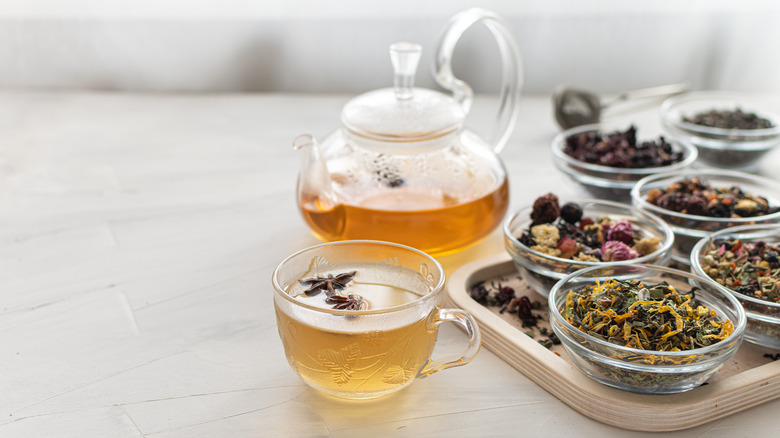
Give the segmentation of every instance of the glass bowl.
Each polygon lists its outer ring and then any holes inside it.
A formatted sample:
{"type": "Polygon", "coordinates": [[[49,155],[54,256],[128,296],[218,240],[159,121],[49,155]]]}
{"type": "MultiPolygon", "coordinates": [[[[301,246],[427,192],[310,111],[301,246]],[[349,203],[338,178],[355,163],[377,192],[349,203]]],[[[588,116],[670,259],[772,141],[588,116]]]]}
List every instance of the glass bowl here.
{"type": "Polygon", "coordinates": [[[713,246],[714,241],[723,239],[728,240],[739,239],[746,243],[754,243],[761,241],[776,244],[780,243],[780,224],[767,224],[763,225],[751,225],[735,227],[719,231],[699,241],[694,248],[691,255],[691,264],[694,272],[701,277],[709,280],[714,286],[730,293],[740,302],[745,310],[747,321],[745,333],[745,339],[749,342],[776,350],[780,350],[780,302],[767,301],[740,293],[730,287],[719,284],[710,278],[702,266],[702,259],[713,246]]]}
{"type": "MultiPolygon", "coordinates": [[[[589,163],[577,159],[565,153],[566,139],[573,135],[589,132],[612,133],[618,131],[625,132],[628,128],[625,124],[611,123],[602,123],[576,127],[557,134],[552,143],[552,152],[554,165],[573,180],[579,183],[595,197],[617,201],[629,201],[631,190],[637,181],[648,175],[682,169],[693,163],[697,158],[697,149],[689,144],[679,142],[672,139],[667,139],[674,151],[683,153],[682,161],[666,166],[642,168],[622,168],[589,163]]],[[[641,130],[637,129],[637,141],[657,140],[659,136],[653,137],[643,136],[641,130]]]]}
{"type": "MultiPolygon", "coordinates": [[[[530,215],[533,208],[530,206],[519,210],[504,222],[504,244],[520,274],[533,289],[546,298],[551,288],[561,279],[572,273],[585,268],[602,265],[607,262],[579,261],[552,256],[533,250],[519,241],[518,237],[523,231],[528,230],[532,222],[530,215]]],[[[633,264],[642,263],[663,265],[669,262],[674,238],[672,230],[660,219],[652,214],[648,214],[628,205],[604,200],[588,199],[577,202],[583,208],[583,217],[596,218],[606,216],[615,221],[624,220],[631,221],[634,229],[648,237],[657,237],[661,239],[658,250],[638,258],[617,262],[608,262],[612,264],[633,264]]]]}
{"type": "Polygon", "coordinates": [[[764,197],[769,201],[770,206],[780,206],[780,185],[773,180],[740,172],[715,169],[684,170],[649,176],[639,181],[631,192],[632,204],[643,211],[655,214],[669,224],[675,235],[675,241],[671,259],[684,266],[689,266],[691,251],[699,240],[718,230],[735,226],[762,223],[780,223],[780,211],[768,215],[738,218],[720,218],[687,214],[671,211],[649,203],[646,199],[648,192],[653,189],[663,189],[671,184],[685,179],[699,177],[715,187],[726,187],[739,186],[744,192],[764,197]]]}
{"type": "Polygon", "coordinates": [[[731,294],[692,274],[666,267],[642,265],[605,265],[579,271],[556,283],[549,295],[550,324],[572,360],[578,368],[591,378],[610,387],[633,392],[649,394],[667,394],[683,392],[701,385],[724,363],[732,357],[742,343],[746,322],[745,313],[739,303],[731,294]],[[732,334],[720,342],[704,347],[680,351],[658,351],[637,349],[610,343],[577,329],[562,316],[558,308],[565,303],[568,290],[577,289],[607,278],[634,279],[649,283],[658,283],[665,281],[681,292],[687,292],[696,286],[695,299],[734,323],[732,334]]]}
{"type": "Polygon", "coordinates": [[[779,108],[777,103],[763,96],[742,93],[738,94],[718,91],[702,91],[689,93],[667,99],[660,108],[660,114],[664,128],[670,135],[685,144],[691,144],[697,148],[699,162],[707,166],[737,170],[749,171],[757,167],[763,155],[773,148],[780,144],[780,118],[771,113],[779,108]],[[737,108],[752,113],[771,121],[773,127],[763,129],[727,129],[704,126],[684,121],[684,117],[689,117],[712,110],[733,110],[737,108]]]}

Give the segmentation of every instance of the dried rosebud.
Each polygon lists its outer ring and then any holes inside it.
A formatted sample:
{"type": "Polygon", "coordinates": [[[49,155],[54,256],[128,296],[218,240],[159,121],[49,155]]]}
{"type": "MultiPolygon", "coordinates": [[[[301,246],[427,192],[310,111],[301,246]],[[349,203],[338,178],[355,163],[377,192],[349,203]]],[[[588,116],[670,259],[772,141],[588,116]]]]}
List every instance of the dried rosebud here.
{"type": "Polygon", "coordinates": [[[631,222],[627,221],[618,221],[610,226],[607,232],[607,241],[619,241],[629,245],[633,244],[634,231],[631,222]]]}
{"type": "Polygon", "coordinates": [[[580,205],[572,202],[570,202],[563,205],[560,210],[560,217],[566,222],[571,224],[575,224],[580,221],[583,215],[583,211],[580,205]]]}
{"type": "Polygon", "coordinates": [[[602,261],[620,261],[633,259],[638,257],[640,255],[621,241],[608,241],[603,244],[601,249],[602,261]]]}
{"type": "Polygon", "coordinates": [[[532,221],[532,225],[548,223],[554,222],[560,216],[560,211],[559,202],[557,196],[551,193],[549,193],[536,199],[533,205],[531,216],[532,221]]]}
{"type": "Polygon", "coordinates": [[[579,248],[577,242],[573,239],[567,236],[564,236],[559,240],[557,245],[557,249],[561,251],[560,257],[562,258],[569,259],[577,253],[579,248]]]}

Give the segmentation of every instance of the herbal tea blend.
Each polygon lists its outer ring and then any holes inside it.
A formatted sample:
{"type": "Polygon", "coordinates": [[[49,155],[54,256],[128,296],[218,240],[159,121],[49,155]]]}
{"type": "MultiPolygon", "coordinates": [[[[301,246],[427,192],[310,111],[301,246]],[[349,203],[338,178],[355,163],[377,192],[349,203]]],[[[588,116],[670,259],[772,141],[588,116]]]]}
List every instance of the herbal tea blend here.
{"type": "Polygon", "coordinates": [[[647,192],[647,201],[652,204],[665,209],[686,214],[711,217],[735,218],[761,216],[778,211],[778,207],[769,205],[768,200],[764,197],[746,193],[738,187],[715,187],[697,178],[682,180],[672,184],[663,189],[653,189],[647,192]]]}
{"type": "Polygon", "coordinates": [[[559,310],[566,320],[575,327],[593,336],[617,345],[645,350],[662,351],[680,351],[709,346],[730,336],[734,327],[732,320],[720,318],[715,311],[696,303],[693,293],[683,294],[667,283],[649,285],[635,280],[627,281],[609,280],[568,292],[566,300],[559,310]]]}
{"type": "Polygon", "coordinates": [[[683,121],[694,124],[709,127],[724,129],[744,129],[748,130],[757,129],[768,129],[774,126],[771,121],[752,112],[744,112],[740,107],[733,110],[720,110],[714,109],[696,114],[692,117],[683,117],[683,121]]]}
{"type": "Polygon", "coordinates": [[[776,302],[780,301],[780,245],[760,241],[752,243],[736,239],[731,240],[718,240],[712,243],[707,251],[701,259],[701,264],[703,271],[717,282],[739,293],[765,301],[776,302]]]}
{"type": "Polygon", "coordinates": [[[595,218],[583,217],[582,207],[575,203],[568,203],[559,208],[557,195],[550,193],[537,199],[534,203],[531,215],[532,225],[517,238],[520,242],[535,251],[552,256],[567,259],[592,262],[629,260],[653,253],[659,249],[660,237],[645,237],[627,220],[615,221],[606,216],[595,218]]]}
{"type": "Polygon", "coordinates": [[[684,157],[682,152],[675,152],[670,144],[662,137],[655,141],[636,142],[636,128],[632,125],[627,131],[623,132],[618,131],[606,134],[595,131],[590,131],[572,135],[566,138],[566,145],[563,150],[564,153],[576,159],[584,162],[619,168],[643,168],[667,166],[682,161],[684,157]]]}

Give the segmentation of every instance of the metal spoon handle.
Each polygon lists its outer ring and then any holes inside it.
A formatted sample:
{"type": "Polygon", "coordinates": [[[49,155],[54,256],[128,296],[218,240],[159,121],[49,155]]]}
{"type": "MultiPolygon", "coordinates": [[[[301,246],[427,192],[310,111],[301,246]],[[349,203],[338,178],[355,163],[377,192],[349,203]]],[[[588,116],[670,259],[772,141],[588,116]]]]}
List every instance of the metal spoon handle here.
{"type": "Polygon", "coordinates": [[[690,89],[690,83],[686,81],[682,83],[659,86],[641,89],[625,92],[606,102],[602,103],[602,108],[618,102],[633,99],[646,98],[671,95],[682,93],[690,89]]]}

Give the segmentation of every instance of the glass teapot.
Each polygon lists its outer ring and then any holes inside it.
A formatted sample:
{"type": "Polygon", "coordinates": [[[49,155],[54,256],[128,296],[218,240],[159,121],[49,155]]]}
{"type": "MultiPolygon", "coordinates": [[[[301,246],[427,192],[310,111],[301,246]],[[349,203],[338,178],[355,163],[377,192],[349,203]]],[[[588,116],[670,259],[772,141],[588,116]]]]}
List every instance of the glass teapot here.
{"type": "Polygon", "coordinates": [[[439,42],[434,65],[435,80],[452,93],[452,97],[432,90],[412,87],[421,52],[419,44],[399,43],[391,45],[390,52],[394,73],[394,87],[372,91],[358,96],[347,103],[341,114],[342,126],[320,144],[309,134],[298,136],[292,144],[300,156],[302,165],[298,180],[297,194],[300,211],[315,235],[325,241],[352,239],[384,240],[408,245],[437,256],[459,250],[480,241],[500,224],[508,208],[509,192],[506,171],[497,155],[506,143],[516,123],[522,76],[519,52],[508,28],[500,16],[476,7],[452,17],[439,42]],[[503,72],[496,126],[491,144],[463,127],[472,103],[473,93],[469,85],[454,76],[451,67],[452,53],[460,37],[470,26],[482,21],[494,36],[501,53],[503,72]]]}

